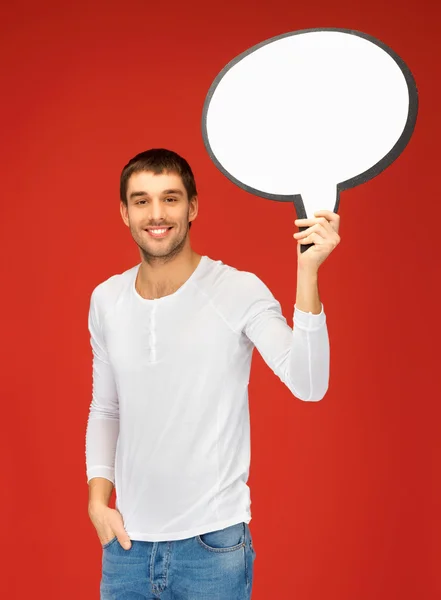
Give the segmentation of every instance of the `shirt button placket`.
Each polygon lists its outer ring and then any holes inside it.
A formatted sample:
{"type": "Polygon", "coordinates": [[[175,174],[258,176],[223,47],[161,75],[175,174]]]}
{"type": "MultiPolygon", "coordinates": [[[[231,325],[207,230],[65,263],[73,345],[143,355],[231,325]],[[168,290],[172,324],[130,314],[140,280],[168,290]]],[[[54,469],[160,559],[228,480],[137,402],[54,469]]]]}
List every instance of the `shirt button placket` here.
{"type": "Polygon", "coordinates": [[[157,305],[155,301],[153,301],[152,309],[150,317],[150,334],[149,339],[150,361],[155,363],[156,357],[156,330],[155,332],[156,324],[156,311],[157,305]]]}

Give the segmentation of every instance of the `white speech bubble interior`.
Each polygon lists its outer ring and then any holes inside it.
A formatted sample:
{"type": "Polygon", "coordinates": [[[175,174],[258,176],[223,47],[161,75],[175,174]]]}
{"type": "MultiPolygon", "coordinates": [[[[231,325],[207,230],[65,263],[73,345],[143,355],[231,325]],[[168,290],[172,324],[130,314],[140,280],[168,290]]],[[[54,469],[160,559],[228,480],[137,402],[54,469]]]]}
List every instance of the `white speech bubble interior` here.
{"type": "Polygon", "coordinates": [[[245,187],[272,196],[288,196],[301,195],[307,217],[312,217],[314,211],[322,209],[335,210],[337,185],[368,171],[390,152],[402,135],[408,119],[410,102],[409,86],[402,69],[388,51],[364,37],[340,30],[315,30],[304,32],[294,32],[259,45],[229,64],[217,79],[207,97],[204,118],[206,142],[213,157],[232,178],[245,187]]]}

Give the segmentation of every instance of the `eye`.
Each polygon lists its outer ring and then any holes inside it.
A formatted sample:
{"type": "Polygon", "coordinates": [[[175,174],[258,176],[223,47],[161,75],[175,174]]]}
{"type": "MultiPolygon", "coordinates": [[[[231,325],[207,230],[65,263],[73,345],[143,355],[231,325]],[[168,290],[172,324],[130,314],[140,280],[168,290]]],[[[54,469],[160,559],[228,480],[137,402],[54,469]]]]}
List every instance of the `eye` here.
{"type": "Polygon", "coordinates": [[[167,200],[165,201],[169,200],[173,202],[177,201],[176,200],[176,198],[170,197],[169,197],[165,199],[167,200]]]}

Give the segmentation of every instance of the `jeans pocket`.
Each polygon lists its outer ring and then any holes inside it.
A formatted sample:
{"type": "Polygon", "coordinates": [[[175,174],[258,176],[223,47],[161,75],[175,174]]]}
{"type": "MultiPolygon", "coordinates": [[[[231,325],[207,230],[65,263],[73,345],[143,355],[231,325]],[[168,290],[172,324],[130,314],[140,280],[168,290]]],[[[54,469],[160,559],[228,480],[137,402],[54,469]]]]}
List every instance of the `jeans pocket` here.
{"type": "Polygon", "coordinates": [[[102,549],[106,549],[107,548],[111,545],[117,540],[117,536],[114,536],[110,541],[104,544],[102,544],[102,549]]]}
{"type": "Polygon", "coordinates": [[[198,543],[205,549],[209,551],[218,553],[235,551],[245,546],[245,523],[239,523],[223,529],[218,530],[202,534],[196,536],[198,543]]]}

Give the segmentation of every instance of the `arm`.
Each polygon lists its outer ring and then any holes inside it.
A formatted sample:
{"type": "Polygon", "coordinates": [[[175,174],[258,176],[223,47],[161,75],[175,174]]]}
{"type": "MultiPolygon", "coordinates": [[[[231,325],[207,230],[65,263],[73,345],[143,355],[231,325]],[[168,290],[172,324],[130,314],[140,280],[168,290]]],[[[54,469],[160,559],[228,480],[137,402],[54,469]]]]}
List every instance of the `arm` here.
{"type": "Polygon", "coordinates": [[[88,510],[90,518],[95,514],[95,510],[103,505],[107,507],[109,504],[114,485],[110,480],[102,477],[93,477],[89,482],[89,491],[88,510]]]}
{"type": "Polygon", "coordinates": [[[104,504],[108,505],[114,485],[114,467],[116,447],[119,431],[119,411],[117,391],[112,370],[109,363],[102,332],[95,289],[91,297],[88,323],[93,354],[93,378],[92,395],[86,431],[86,462],[87,478],[89,485],[89,510],[96,504],[104,504]]]}
{"type": "Polygon", "coordinates": [[[314,315],[320,314],[322,310],[322,304],[319,296],[318,285],[318,272],[304,269],[298,268],[297,275],[297,283],[296,302],[295,306],[300,310],[304,312],[310,312],[314,315]]]}
{"type": "Polygon", "coordinates": [[[255,276],[250,279],[248,293],[251,299],[245,317],[244,332],[253,343],[267,364],[296,397],[305,401],[320,401],[326,393],[329,383],[330,359],[330,348],[324,308],[318,296],[317,279],[307,274],[298,273],[296,304],[294,310],[294,326],[292,330],[282,314],[280,305],[265,284],[255,276]]]}

